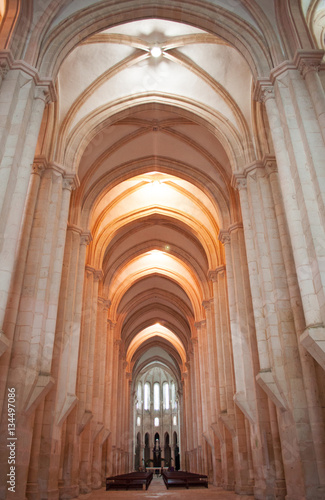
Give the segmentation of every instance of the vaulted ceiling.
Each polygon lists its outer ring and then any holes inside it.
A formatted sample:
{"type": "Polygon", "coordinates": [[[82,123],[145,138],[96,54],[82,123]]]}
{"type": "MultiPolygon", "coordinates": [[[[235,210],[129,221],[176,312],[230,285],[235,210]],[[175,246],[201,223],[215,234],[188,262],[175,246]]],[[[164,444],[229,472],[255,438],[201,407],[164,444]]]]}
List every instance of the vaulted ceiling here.
{"type": "MultiPolygon", "coordinates": [[[[41,2],[32,22],[43,32],[42,52],[38,63],[44,75],[51,69],[56,72],[56,103],[45,118],[38,146],[39,154],[48,149],[54,161],[72,173],[77,172],[80,184],[73,196],[69,222],[91,231],[92,241],[88,249],[87,263],[104,274],[102,295],[110,301],[109,319],[115,324],[124,348],[130,372],[158,360],[168,366],[178,378],[185,371],[196,323],[205,320],[204,302],[212,296],[208,272],[224,264],[223,250],[218,239],[219,230],[241,220],[237,195],[231,184],[232,174],[272,149],[267,139],[258,133],[260,123],[267,131],[267,121],[258,105],[251,105],[255,77],[267,74],[269,67],[288,57],[291,48],[282,46],[274,1],[217,0],[202,2],[195,23],[188,4],[188,12],[178,11],[179,5],[174,6],[174,16],[179,22],[168,20],[170,6],[166,4],[164,12],[157,6],[157,15],[144,19],[141,10],[129,14],[133,21],[121,23],[116,5],[110,5],[110,18],[104,19],[109,2],[60,2],[52,20],[46,24],[42,15],[50,1],[41,2]],[[62,61],[51,60],[51,46],[56,38],[62,44],[62,61]],[[159,48],[158,57],[152,55],[152,48],[159,48]],[[71,47],[65,40],[71,30],[71,47]],[[250,38],[250,51],[245,48],[250,38]],[[93,17],[96,28],[89,22],[93,17]]],[[[309,23],[318,23],[314,37],[322,38],[321,17],[324,9],[321,2],[303,2],[303,9],[309,23]]],[[[33,44],[31,40],[25,56],[33,64],[33,44]]]]}

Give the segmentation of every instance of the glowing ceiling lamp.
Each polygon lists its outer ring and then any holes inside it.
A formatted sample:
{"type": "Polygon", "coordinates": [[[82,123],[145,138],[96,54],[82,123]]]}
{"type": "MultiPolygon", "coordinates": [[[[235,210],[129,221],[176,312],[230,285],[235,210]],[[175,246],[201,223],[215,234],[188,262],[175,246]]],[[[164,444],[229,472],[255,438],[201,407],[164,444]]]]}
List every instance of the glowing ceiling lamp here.
{"type": "Polygon", "coordinates": [[[151,55],[156,58],[160,57],[162,53],[162,51],[160,47],[159,46],[155,46],[150,49],[150,51],[151,55]]]}

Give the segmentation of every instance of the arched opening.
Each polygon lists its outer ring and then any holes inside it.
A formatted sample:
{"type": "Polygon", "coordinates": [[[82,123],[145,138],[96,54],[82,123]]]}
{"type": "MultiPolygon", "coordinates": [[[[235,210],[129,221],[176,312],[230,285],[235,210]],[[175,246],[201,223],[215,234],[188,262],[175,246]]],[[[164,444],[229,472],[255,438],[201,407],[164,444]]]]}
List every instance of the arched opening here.
{"type": "MultiPolygon", "coordinates": [[[[180,469],[180,456],[178,443],[177,438],[177,434],[174,430],[173,437],[173,444],[175,460],[175,469],[178,470],[180,469]]],[[[188,464],[185,468],[187,469],[185,470],[189,470],[188,464]]]]}
{"type": "Polygon", "coordinates": [[[159,468],[161,467],[161,454],[160,437],[158,432],[156,433],[155,434],[154,440],[153,455],[153,466],[159,468]]]}
{"type": "Polygon", "coordinates": [[[138,432],[137,437],[136,445],[135,450],[135,458],[134,467],[136,471],[140,469],[141,464],[142,466],[140,456],[141,458],[141,437],[140,432],[138,432]]]}
{"type": "Polygon", "coordinates": [[[168,432],[166,432],[164,438],[164,466],[170,468],[172,464],[171,463],[171,448],[169,444],[169,436],[168,432]]]}

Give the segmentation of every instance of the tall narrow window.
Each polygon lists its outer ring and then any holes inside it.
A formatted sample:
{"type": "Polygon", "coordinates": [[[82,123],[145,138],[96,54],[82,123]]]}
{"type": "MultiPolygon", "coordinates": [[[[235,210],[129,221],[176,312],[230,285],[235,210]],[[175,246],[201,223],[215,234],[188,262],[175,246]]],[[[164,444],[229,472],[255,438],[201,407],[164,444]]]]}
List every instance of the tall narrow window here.
{"type": "Polygon", "coordinates": [[[157,428],[159,425],[159,418],[156,417],[154,420],[154,424],[157,428]]]}
{"type": "Polygon", "coordinates": [[[172,409],[175,409],[176,407],[175,403],[176,403],[175,385],[173,382],[171,385],[171,395],[172,409]]]}
{"type": "Polygon", "coordinates": [[[160,388],[159,383],[155,383],[154,386],[154,410],[159,410],[160,408],[160,388]]]}
{"type": "Polygon", "coordinates": [[[149,410],[150,408],[150,385],[147,381],[144,386],[144,408],[145,410],[149,410]]]}
{"type": "Polygon", "coordinates": [[[163,397],[164,409],[169,409],[169,387],[168,383],[164,383],[163,386],[163,397]]]}
{"type": "Polygon", "coordinates": [[[137,406],[136,404],[137,409],[141,409],[142,392],[142,387],[141,383],[139,383],[137,389],[137,406]]]}

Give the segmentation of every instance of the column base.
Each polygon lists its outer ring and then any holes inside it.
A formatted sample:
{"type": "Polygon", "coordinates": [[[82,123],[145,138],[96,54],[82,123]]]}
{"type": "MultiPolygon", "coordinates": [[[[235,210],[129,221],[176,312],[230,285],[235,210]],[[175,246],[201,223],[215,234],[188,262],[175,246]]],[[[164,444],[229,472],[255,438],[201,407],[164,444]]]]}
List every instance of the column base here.
{"type": "Polygon", "coordinates": [[[99,481],[93,482],[92,485],[92,490],[101,489],[102,487],[103,482],[100,479],[99,481]]]}
{"type": "Polygon", "coordinates": [[[254,493],[254,488],[250,485],[244,485],[242,486],[236,486],[235,489],[235,493],[239,495],[253,495],[254,493]]]}
{"type": "Polygon", "coordinates": [[[52,489],[54,490],[49,490],[46,492],[47,496],[46,495],[47,500],[59,500],[59,489],[52,489]]]}
{"type": "Polygon", "coordinates": [[[227,491],[234,491],[234,484],[222,484],[222,488],[227,491]]]}
{"type": "Polygon", "coordinates": [[[72,486],[63,486],[59,488],[59,496],[60,500],[70,500],[70,499],[78,497],[80,492],[79,485],[76,485],[72,486]]]}
{"type": "Polygon", "coordinates": [[[32,483],[28,482],[26,488],[26,499],[29,500],[39,500],[39,496],[40,496],[39,492],[39,488],[38,483],[32,483]]]}
{"type": "Polygon", "coordinates": [[[316,499],[319,500],[323,500],[325,497],[325,486],[320,486],[322,487],[317,488],[316,499]]]}
{"type": "Polygon", "coordinates": [[[80,494],[86,494],[91,492],[92,490],[91,484],[83,484],[81,485],[80,486],[80,494]]]}
{"type": "Polygon", "coordinates": [[[285,480],[278,480],[280,481],[276,481],[276,485],[274,490],[275,498],[278,500],[285,500],[286,496],[286,485],[285,480]]]}

